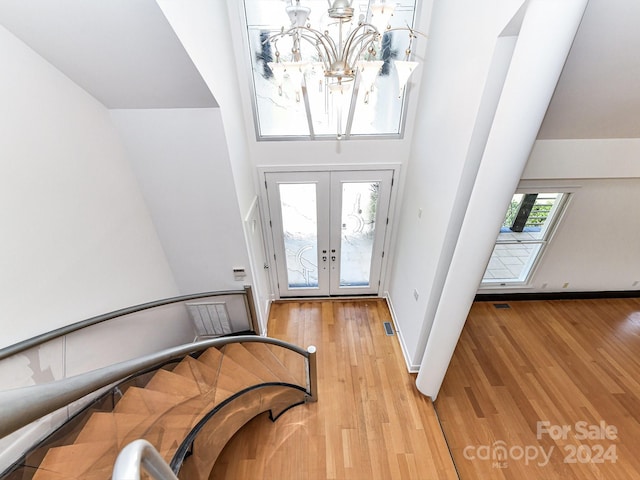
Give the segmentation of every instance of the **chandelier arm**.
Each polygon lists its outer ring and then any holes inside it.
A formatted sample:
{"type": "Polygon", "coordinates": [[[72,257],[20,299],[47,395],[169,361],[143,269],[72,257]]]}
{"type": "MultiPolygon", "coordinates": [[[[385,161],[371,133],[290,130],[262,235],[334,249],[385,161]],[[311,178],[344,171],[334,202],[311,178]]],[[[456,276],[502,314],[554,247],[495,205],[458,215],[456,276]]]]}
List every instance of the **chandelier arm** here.
{"type": "Polygon", "coordinates": [[[300,38],[308,42],[315,48],[319,55],[323,63],[328,67],[331,63],[331,58],[336,58],[336,53],[335,46],[329,41],[332,40],[320,35],[320,37],[306,34],[300,34],[300,38]]]}
{"type": "Polygon", "coordinates": [[[354,30],[350,34],[346,42],[343,61],[344,60],[350,63],[362,55],[367,47],[376,41],[376,37],[381,37],[385,33],[399,31],[408,31],[409,33],[410,42],[419,35],[425,38],[429,38],[423,33],[408,27],[398,27],[386,29],[382,35],[373,25],[367,24],[361,24],[354,30]],[[349,58],[348,53],[352,49],[351,45],[361,43],[362,43],[362,47],[354,59],[353,54],[349,58]],[[369,27],[371,29],[361,33],[358,33],[361,29],[369,27]],[[367,36],[373,37],[368,40],[367,36]]]}
{"type": "Polygon", "coordinates": [[[372,43],[374,43],[379,35],[377,32],[373,32],[369,31],[361,34],[359,38],[355,39],[350,39],[352,40],[349,45],[349,49],[346,49],[345,54],[345,60],[350,66],[353,61],[355,61],[369,48],[372,43]],[[351,45],[357,45],[359,44],[363,45],[357,50],[357,54],[355,51],[351,53],[351,55],[346,54],[351,50],[351,45]]]}
{"type": "Polygon", "coordinates": [[[343,58],[341,60],[348,61],[349,57],[349,53],[352,49],[352,45],[360,43],[364,41],[366,37],[371,36],[373,37],[367,41],[367,45],[374,41],[376,37],[380,35],[376,28],[369,24],[365,23],[358,25],[355,29],[351,31],[345,42],[344,48],[344,52],[342,52],[343,58]]]}
{"type": "Polygon", "coordinates": [[[387,30],[387,32],[402,31],[409,31],[409,43],[407,48],[405,51],[405,61],[409,60],[412,52],[412,48],[413,40],[417,38],[417,34],[425,38],[429,38],[425,34],[417,30],[415,30],[407,26],[408,27],[401,27],[391,28],[387,30]]]}
{"type": "Polygon", "coordinates": [[[261,42],[262,46],[263,45],[270,42],[275,42],[281,38],[285,37],[286,36],[290,36],[290,32],[296,29],[292,29],[290,30],[285,32],[284,29],[283,30],[277,33],[271,35],[261,42]]]}
{"type": "MultiPolygon", "coordinates": [[[[321,41],[324,43],[327,41],[323,34],[316,30],[312,28],[304,27],[294,27],[284,31],[284,27],[280,32],[271,35],[262,41],[262,45],[270,42],[275,43],[282,38],[287,37],[291,37],[295,38],[296,35],[303,37],[309,42],[313,44],[314,42],[308,39],[311,38],[316,39],[321,41]],[[305,30],[311,32],[314,36],[305,35],[300,33],[299,30],[305,30]]],[[[335,47],[331,44],[331,49],[335,51],[335,47]]]]}
{"type": "Polygon", "coordinates": [[[270,36],[261,43],[264,44],[270,42],[275,43],[280,39],[288,36],[293,38],[297,34],[301,40],[303,39],[312,45],[316,50],[323,61],[326,66],[330,66],[331,60],[338,58],[338,50],[332,38],[313,28],[302,26],[304,27],[294,27],[285,31],[284,29],[277,33],[270,36]]]}
{"type": "Polygon", "coordinates": [[[293,37],[295,33],[299,34],[306,37],[306,40],[313,44],[314,42],[309,40],[308,36],[299,33],[300,31],[311,32],[311,38],[321,41],[324,46],[331,50],[331,51],[337,59],[337,51],[336,46],[332,38],[324,34],[319,31],[309,27],[294,27],[284,32],[284,30],[270,36],[261,43],[263,44],[275,41],[275,39],[279,39],[288,36],[293,37]]]}
{"type": "Polygon", "coordinates": [[[318,42],[322,45],[325,50],[327,54],[327,61],[330,66],[331,62],[331,58],[335,59],[338,58],[338,49],[334,41],[330,36],[312,28],[308,27],[301,27],[299,28],[305,32],[309,32],[310,38],[305,35],[305,39],[315,46],[319,51],[317,43],[318,42]],[[312,41],[311,39],[315,40],[316,42],[312,41]]]}
{"type": "Polygon", "coordinates": [[[406,31],[410,32],[410,37],[415,38],[419,35],[425,38],[429,37],[425,34],[417,30],[413,29],[409,27],[396,27],[385,30],[384,34],[385,33],[389,32],[402,31],[406,31]]]}

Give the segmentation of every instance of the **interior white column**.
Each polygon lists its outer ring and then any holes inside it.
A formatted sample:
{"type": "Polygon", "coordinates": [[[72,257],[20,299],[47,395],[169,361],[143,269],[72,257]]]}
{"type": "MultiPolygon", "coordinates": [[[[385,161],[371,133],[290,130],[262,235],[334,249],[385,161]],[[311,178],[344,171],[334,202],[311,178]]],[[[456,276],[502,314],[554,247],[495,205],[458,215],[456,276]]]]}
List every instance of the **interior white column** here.
{"type": "Polygon", "coordinates": [[[531,0],[522,25],[488,140],[438,306],[416,382],[419,390],[434,400],[438,393],[490,256],[507,206],[518,184],[583,14],[588,0],[531,0]]]}

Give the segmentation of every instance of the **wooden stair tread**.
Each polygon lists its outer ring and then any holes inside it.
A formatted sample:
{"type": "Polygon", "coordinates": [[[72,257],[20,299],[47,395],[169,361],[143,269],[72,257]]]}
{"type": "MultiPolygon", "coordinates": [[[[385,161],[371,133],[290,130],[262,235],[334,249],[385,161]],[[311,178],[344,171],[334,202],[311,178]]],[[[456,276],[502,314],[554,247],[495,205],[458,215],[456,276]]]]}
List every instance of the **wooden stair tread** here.
{"type": "Polygon", "coordinates": [[[64,473],[69,478],[86,478],[87,475],[95,473],[105,468],[112,468],[114,462],[117,457],[118,451],[114,443],[110,441],[103,441],[99,442],[94,442],[75,444],[52,448],[48,451],[33,478],[38,480],[41,470],[43,474],[50,473],[64,473]]]}
{"type": "MultiPolygon", "coordinates": [[[[111,412],[96,412],[92,414],[78,434],[73,444],[49,449],[34,477],[39,480],[75,479],[91,480],[100,478],[109,479],[117,455],[125,445],[138,438],[145,438],[155,446],[166,461],[170,461],[178,447],[193,428],[204,416],[223,401],[250,387],[268,382],[297,383],[282,363],[266,345],[254,343],[229,344],[221,349],[211,348],[201,354],[197,360],[187,355],[172,371],[161,369],[156,372],[144,388],[129,387],[111,412]]],[[[253,398],[257,409],[270,399],[260,393],[257,397],[249,396],[235,407],[228,405],[224,407],[240,410],[222,419],[227,421],[239,414],[241,418],[251,412],[243,410],[244,401],[253,398]]],[[[286,403],[277,402],[272,406],[279,410],[289,407],[286,403]]]]}
{"type": "MultiPolygon", "coordinates": [[[[109,413],[100,416],[90,425],[84,427],[76,439],[74,443],[79,444],[100,441],[110,441],[114,443],[116,449],[119,451],[129,443],[139,438],[164,416],[169,415],[165,412],[145,414],[109,413]]],[[[197,413],[190,413],[190,415],[197,415],[197,413]]]]}
{"type": "Polygon", "coordinates": [[[214,402],[216,405],[227,398],[250,387],[263,383],[259,378],[254,376],[249,378],[243,377],[241,373],[235,372],[221,372],[218,379],[215,393],[214,402]]]}
{"type": "Polygon", "coordinates": [[[78,476],[72,475],[68,473],[63,473],[44,470],[38,470],[32,478],[35,480],[110,480],[112,475],[112,467],[105,467],[95,470],[92,469],[90,472],[85,472],[78,476]]]}
{"type": "Polygon", "coordinates": [[[200,395],[200,391],[196,382],[178,374],[161,369],[157,371],[145,387],[145,389],[153,390],[176,395],[180,395],[189,398],[200,395]]]}
{"type": "Polygon", "coordinates": [[[73,443],[84,443],[96,441],[96,439],[101,437],[102,440],[116,438],[117,432],[112,412],[94,412],[89,418],[80,431],[73,443]]]}
{"type": "Polygon", "coordinates": [[[215,389],[216,382],[218,374],[218,370],[211,367],[207,364],[188,356],[174,368],[173,373],[189,378],[196,382],[201,393],[207,393],[215,389]]]}
{"type": "Polygon", "coordinates": [[[203,363],[213,369],[217,372],[220,368],[223,356],[222,352],[216,348],[209,348],[200,355],[197,360],[203,363]]]}
{"type": "Polygon", "coordinates": [[[164,392],[137,387],[130,387],[122,398],[117,402],[114,412],[119,413],[161,413],[167,411],[172,408],[177,404],[189,398],[179,394],[172,394],[164,392]]]}
{"type": "Polygon", "coordinates": [[[258,358],[251,353],[243,344],[237,343],[227,345],[224,350],[224,355],[251,372],[265,382],[281,382],[283,381],[276,373],[271,370],[258,358]]]}
{"type": "Polygon", "coordinates": [[[38,480],[68,480],[72,479],[74,480],[79,477],[70,477],[68,474],[46,470],[37,470],[34,474],[33,479],[38,480]]]}
{"type": "Polygon", "coordinates": [[[234,395],[238,391],[226,388],[225,382],[223,380],[222,384],[217,387],[214,393],[214,397],[212,401],[214,407],[224,400],[234,395]]]}
{"type": "MultiPolygon", "coordinates": [[[[260,377],[253,373],[250,366],[246,367],[236,362],[229,356],[225,354],[222,360],[220,371],[220,375],[225,374],[229,376],[238,377],[242,378],[247,385],[254,385],[264,383],[260,377]]],[[[226,350],[227,345],[223,351],[223,355],[226,350]]]]}
{"type": "Polygon", "coordinates": [[[178,447],[204,415],[188,415],[170,415],[164,416],[139,438],[145,439],[154,445],[165,461],[170,462],[178,447]]]}
{"type": "Polygon", "coordinates": [[[257,358],[268,368],[276,374],[283,382],[295,384],[298,383],[296,379],[282,362],[282,361],[273,354],[267,345],[253,342],[248,342],[243,344],[244,347],[257,358]]]}
{"type": "Polygon", "coordinates": [[[110,412],[95,412],[89,419],[80,432],[74,443],[79,444],[88,442],[113,440],[117,446],[121,446],[125,442],[138,433],[144,431],[147,425],[155,420],[159,414],[152,416],[148,414],[116,413],[110,412]]]}

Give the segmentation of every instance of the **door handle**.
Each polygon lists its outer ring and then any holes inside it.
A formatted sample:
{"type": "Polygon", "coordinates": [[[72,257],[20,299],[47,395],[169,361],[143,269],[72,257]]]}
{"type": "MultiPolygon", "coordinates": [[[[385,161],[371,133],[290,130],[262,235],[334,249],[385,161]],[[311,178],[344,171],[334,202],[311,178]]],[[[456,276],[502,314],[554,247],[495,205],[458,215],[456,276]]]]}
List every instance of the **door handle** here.
{"type": "Polygon", "coordinates": [[[331,255],[331,260],[334,261],[336,260],[336,256],[334,254],[332,257],[331,255]]]}
{"type": "Polygon", "coordinates": [[[325,263],[327,260],[327,256],[326,255],[322,257],[322,259],[325,263]]]}

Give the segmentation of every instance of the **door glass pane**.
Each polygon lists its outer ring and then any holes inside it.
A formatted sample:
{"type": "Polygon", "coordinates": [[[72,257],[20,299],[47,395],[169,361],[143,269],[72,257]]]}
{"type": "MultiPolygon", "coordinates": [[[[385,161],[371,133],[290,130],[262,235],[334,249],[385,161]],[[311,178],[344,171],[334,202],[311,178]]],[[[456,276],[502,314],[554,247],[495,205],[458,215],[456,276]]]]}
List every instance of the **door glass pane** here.
{"type": "Polygon", "coordinates": [[[303,288],[318,287],[317,246],[317,224],[316,183],[306,184],[279,184],[283,229],[283,234],[286,257],[288,288],[303,288]]]}
{"type": "Polygon", "coordinates": [[[374,243],[376,211],[378,203],[378,195],[380,186],[379,182],[359,182],[357,183],[343,183],[342,192],[341,236],[340,265],[340,286],[356,286],[369,287],[372,255],[374,243]]]}

